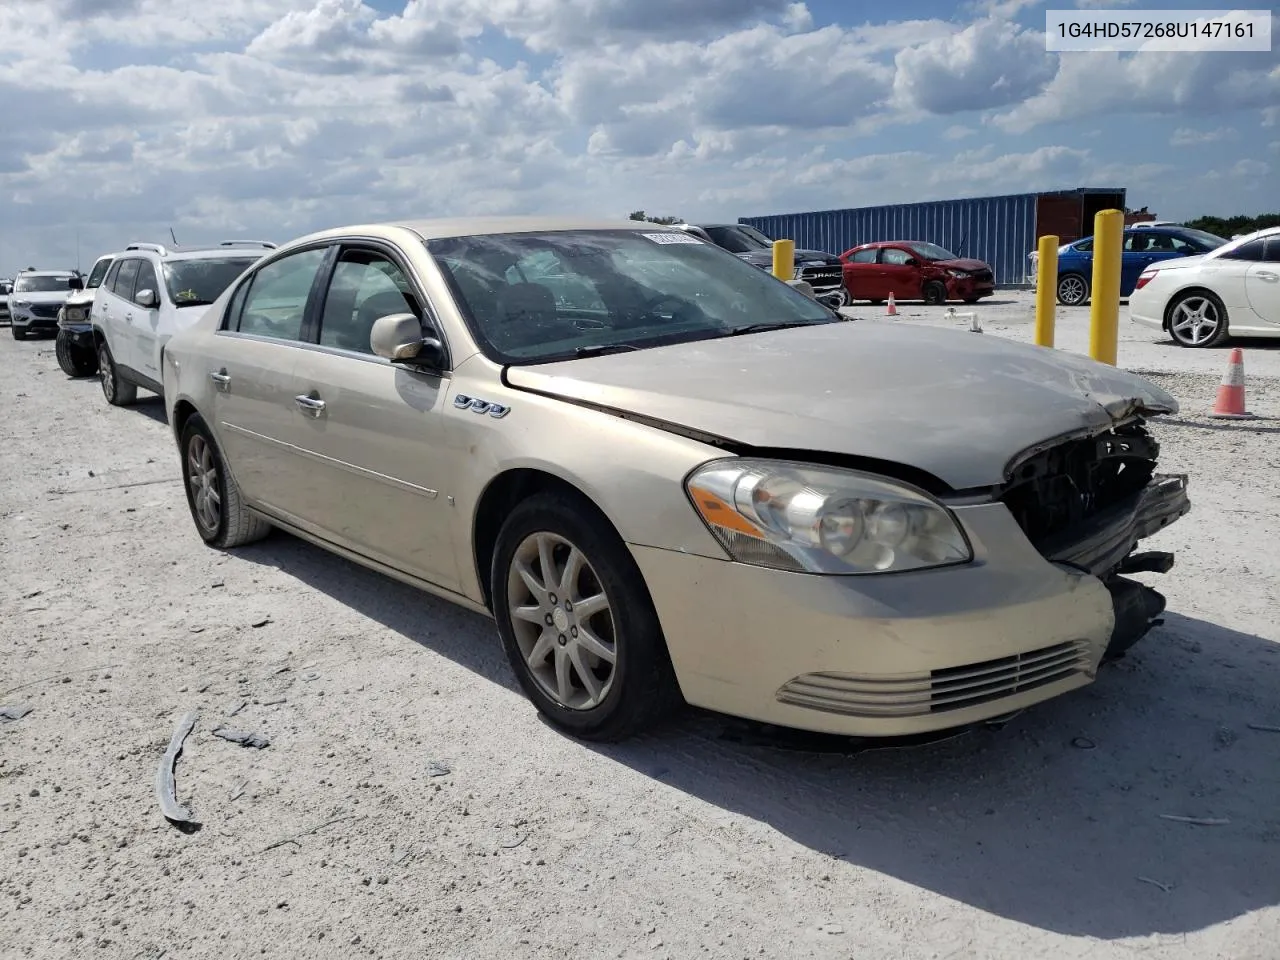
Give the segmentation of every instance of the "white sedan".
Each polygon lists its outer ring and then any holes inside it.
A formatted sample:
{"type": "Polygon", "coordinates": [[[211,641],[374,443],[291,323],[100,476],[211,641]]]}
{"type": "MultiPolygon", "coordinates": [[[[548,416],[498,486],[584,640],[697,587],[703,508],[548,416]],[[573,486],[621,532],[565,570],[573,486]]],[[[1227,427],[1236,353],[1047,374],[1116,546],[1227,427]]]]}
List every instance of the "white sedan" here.
{"type": "Polygon", "coordinates": [[[1160,262],[1142,272],[1129,299],[1131,319],[1137,323],[1166,331],[1182,347],[1212,347],[1220,344],[1228,337],[1280,337],[1280,227],[1272,227],[1240,237],[1206,254],[1160,262]]]}

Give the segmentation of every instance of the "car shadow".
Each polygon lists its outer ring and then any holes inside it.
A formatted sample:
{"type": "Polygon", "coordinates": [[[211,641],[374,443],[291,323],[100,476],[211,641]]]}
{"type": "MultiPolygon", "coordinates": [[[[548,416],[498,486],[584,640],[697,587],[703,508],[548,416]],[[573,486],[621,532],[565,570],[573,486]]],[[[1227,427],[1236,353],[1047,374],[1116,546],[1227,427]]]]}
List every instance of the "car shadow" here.
{"type": "MultiPolygon", "coordinates": [[[[1089,687],[1026,711],[999,728],[978,728],[942,742],[913,746],[776,732],[698,711],[689,711],[663,729],[624,744],[581,746],[706,803],[760,822],[814,852],[888,876],[1010,920],[1062,934],[1108,939],[1181,934],[1227,922],[1280,901],[1280,733],[1249,727],[1280,724],[1280,643],[1171,612],[1163,625],[1089,687]],[[1207,826],[1166,817],[1212,818],[1207,826]]],[[[506,689],[518,689],[497,640],[475,643],[476,630],[493,631],[487,620],[285,535],[279,534],[237,555],[279,570],[506,689]]]]}
{"type": "Polygon", "coordinates": [[[167,412],[163,398],[157,395],[140,396],[130,408],[164,426],[168,426],[167,412]]]}

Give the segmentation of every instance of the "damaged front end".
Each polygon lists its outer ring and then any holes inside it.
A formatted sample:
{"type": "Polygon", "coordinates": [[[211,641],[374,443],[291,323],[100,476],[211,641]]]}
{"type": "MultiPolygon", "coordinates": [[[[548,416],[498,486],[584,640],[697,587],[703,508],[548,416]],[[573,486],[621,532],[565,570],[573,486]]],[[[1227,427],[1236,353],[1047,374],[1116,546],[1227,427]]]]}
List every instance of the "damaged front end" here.
{"type": "Polygon", "coordinates": [[[1009,479],[998,495],[1032,543],[1046,559],[1095,575],[1111,593],[1116,621],[1103,659],[1118,659],[1157,623],[1167,604],[1162,594],[1124,575],[1136,573],[1166,573],[1175,562],[1171,552],[1135,552],[1137,544],[1190,511],[1186,476],[1156,474],[1159,446],[1141,419],[1135,419],[1095,436],[1068,440],[1022,457],[1011,464],[1009,479]]]}

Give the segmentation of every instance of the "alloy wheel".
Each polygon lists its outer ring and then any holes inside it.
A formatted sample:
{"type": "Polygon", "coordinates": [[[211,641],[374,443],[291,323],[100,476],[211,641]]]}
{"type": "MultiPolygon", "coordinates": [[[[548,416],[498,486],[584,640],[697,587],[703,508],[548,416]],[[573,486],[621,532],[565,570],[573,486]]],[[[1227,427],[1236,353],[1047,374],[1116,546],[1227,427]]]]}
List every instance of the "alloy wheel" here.
{"type": "Polygon", "coordinates": [[[99,349],[99,375],[103,393],[108,402],[113,401],[116,389],[115,372],[109,354],[104,346],[99,349]]]}
{"type": "Polygon", "coordinates": [[[590,710],[600,705],[612,689],[617,663],[616,629],[611,604],[596,574],[583,552],[566,538],[546,531],[528,535],[515,551],[508,573],[507,595],[512,629],[529,674],[548,697],[563,707],[574,710],[590,710]]]}
{"type": "Polygon", "coordinates": [[[1214,338],[1221,322],[1221,317],[1215,304],[1206,297],[1189,297],[1179,303],[1173,310],[1170,321],[1170,328],[1175,338],[1191,346],[1200,346],[1214,338]]]}
{"type": "Polygon", "coordinates": [[[1084,280],[1076,276],[1072,275],[1060,279],[1058,290],[1059,299],[1066,305],[1076,305],[1083,302],[1086,296],[1086,288],[1084,280]]]}
{"type": "Polygon", "coordinates": [[[187,451],[186,473],[195,518],[205,532],[211,536],[217,533],[221,517],[221,496],[219,492],[217,463],[211,446],[203,436],[197,434],[192,436],[187,451]]]}

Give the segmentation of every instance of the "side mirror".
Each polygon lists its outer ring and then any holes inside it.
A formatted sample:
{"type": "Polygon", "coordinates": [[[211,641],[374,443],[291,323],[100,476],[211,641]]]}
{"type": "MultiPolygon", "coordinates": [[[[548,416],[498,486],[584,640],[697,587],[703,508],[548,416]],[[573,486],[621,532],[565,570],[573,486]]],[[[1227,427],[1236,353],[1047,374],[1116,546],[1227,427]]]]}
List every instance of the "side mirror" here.
{"type": "Polygon", "coordinates": [[[910,266],[919,266],[920,262],[917,258],[911,257],[905,261],[905,265],[910,266]]]}
{"type": "Polygon", "coordinates": [[[158,297],[155,291],[148,288],[137,292],[135,296],[135,302],[140,306],[147,309],[153,309],[158,306],[159,302],[158,297]]]}
{"type": "Polygon", "coordinates": [[[443,367],[444,351],[442,342],[434,336],[424,336],[422,324],[417,317],[409,313],[400,313],[381,317],[374,322],[370,334],[370,345],[374,354],[394,362],[434,367],[443,367]]]}
{"type": "Polygon", "coordinates": [[[84,289],[84,282],[82,278],[78,276],[73,276],[67,279],[68,288],[71,290],[80,290],[84,289]]]}

